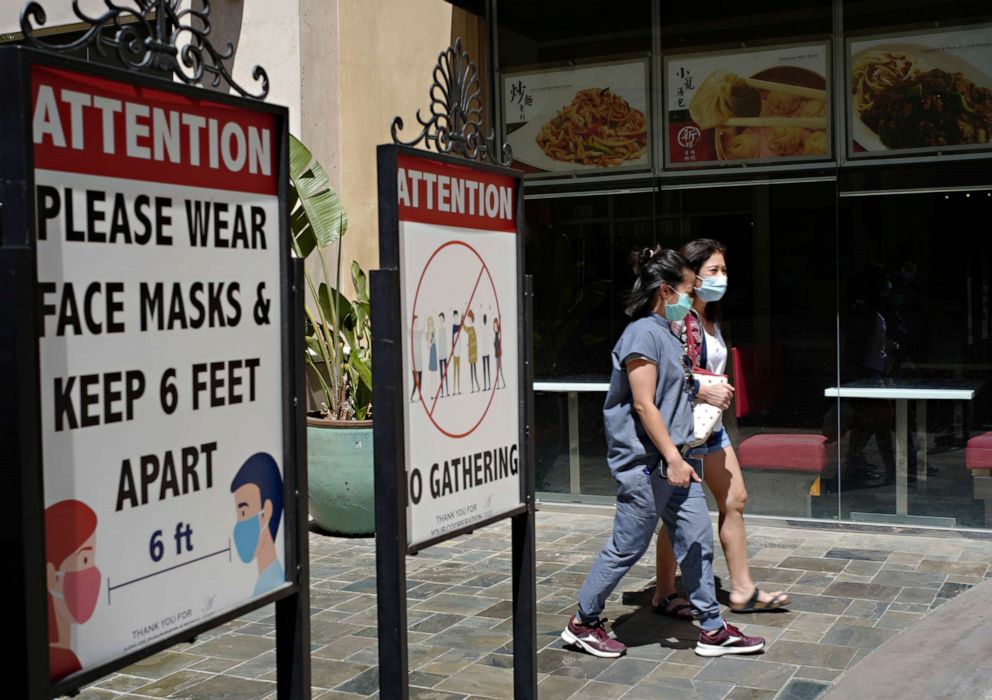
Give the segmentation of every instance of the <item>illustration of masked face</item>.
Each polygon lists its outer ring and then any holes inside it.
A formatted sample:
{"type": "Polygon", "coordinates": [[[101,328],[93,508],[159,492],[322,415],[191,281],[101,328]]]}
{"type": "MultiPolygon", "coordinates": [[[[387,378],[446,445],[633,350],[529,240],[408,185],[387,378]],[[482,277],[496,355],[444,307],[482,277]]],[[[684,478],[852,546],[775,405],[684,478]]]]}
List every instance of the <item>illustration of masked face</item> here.
{"type": "Polygon", "coordinates": [[[63,600],[74,622],[78,624],[82,624],[88,621],[94,613],[98,599],[102,577],[97,567],[93,566],[79,571],[59,571],[55,573],[56,580],[62,581],[61,591],[51,590],[52,597],[63,600]]]}
{"type": "Polygon", "coordinates": [[[238,554],[241,560],[245,563],[251,562],[255,555],[258,545],[261,528],[261,512],[259,512],[247,519],[238,521],[234,526],[233,537],[238,554]]]}

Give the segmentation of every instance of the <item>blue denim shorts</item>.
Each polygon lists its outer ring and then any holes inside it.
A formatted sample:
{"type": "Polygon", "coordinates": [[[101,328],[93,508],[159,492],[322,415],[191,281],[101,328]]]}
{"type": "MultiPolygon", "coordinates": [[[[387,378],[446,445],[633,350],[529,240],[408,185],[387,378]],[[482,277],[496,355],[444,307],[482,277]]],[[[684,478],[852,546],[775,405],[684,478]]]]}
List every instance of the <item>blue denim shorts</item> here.
{"type": "Polygon", "coordinates": [[[710,438],[704,444],[692,449],[689,455],[697,457],[704,457],[710,454],[721,451],[732,445],[725,429],[721,429],[711,434],[710,438]]]}

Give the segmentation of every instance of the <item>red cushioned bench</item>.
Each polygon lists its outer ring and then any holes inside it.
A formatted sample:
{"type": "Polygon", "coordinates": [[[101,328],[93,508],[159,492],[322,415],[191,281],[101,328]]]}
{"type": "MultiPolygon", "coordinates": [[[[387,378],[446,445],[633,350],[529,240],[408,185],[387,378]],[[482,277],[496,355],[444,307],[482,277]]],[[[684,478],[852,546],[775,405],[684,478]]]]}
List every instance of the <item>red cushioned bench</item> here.
{"type": "MultiPolygon", "coordinates": [[[[811,516],[811,497],[819,494],[819,479],[824,469],[836,463],[836,444],[828,444],[828,438],[819,434],[777,434],[771,433],[751,436],[741,441],[737,447],[738,460],[745,472],[745,482],[748,494],[747,513],[807,517],[811,516]]],[[[740,419],[751,412],[753,407],[767,400],[763,395],[769,390],[767,381],[748,381],[756,376],[769,376],[766,366],[762,364],[761,357],[769,355],[767,349],[761,351],[752,347],[735,347],[731,349],[735,396],[735,416],[740,419]]],[[[711,509],[716,509],[712,497],[708,495],[711,509]]]]}
{"type": "Polygon", "coordinates": [[[986,432],[969,439],[966,444],[965,459],[965,464],[973,477],[973,487],[974,499],[985,500],[986,524],[992,523],[992,432],[986,432]]]}
{"type": "Polygon", "coordinates": [[[742,440],[737,449],[738,459],[745,472],[745,479],[748,495],[747,512],[761,514],[807,517],[811,516],[811,497],[819,494],[819,479],[824,469],[833,465],[836,453],[835,444],[829,444],[826,436],[813,434],[759,434],[742,440]]]}

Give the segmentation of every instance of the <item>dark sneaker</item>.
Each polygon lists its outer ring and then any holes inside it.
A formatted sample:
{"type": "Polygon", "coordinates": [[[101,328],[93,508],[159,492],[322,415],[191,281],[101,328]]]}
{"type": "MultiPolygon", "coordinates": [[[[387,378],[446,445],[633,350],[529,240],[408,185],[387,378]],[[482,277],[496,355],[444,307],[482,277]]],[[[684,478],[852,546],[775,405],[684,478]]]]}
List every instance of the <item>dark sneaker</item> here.
{"type": "Polygon", "coordinates": [[[765,642],[764,638],[746,636],[737,627],[725,622],[724,628],[714,635],[709,635],[701,630],[695,650],[696,655],[707,657],[717,657],[729,654],[746,654],[758,652],[763,649],[765,642]]]}
{"type": "Polygon", "coordinates": [[[574,615],[560,636],[566,644],[578,646],[587,652],[595,656],[605,658],[616,658],[626,653],[626,645],[610,637],[603,626],[603,619],[589,626],[583,623],[574,615]]]}

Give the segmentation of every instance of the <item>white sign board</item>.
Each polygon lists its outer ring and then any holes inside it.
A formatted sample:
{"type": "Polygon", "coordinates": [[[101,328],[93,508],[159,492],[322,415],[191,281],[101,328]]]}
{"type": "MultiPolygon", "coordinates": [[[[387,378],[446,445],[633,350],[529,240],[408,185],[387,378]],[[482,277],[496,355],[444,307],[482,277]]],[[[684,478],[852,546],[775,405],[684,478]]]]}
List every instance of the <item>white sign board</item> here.
{"type": "Polygon", "coordinates": [[[517,180],[512,177],[400,152],[397,171],[402,333],[403,395],[397,398],[404,406],[408,546],[414,547],[505,513],[521,505],[520,471],[519,342],[517,255],[517,180]]]}
{"type": "Polygon", "coordinates": [[[33,65],[31,113],[34,145],[41,407],[50,655],[53,681],[108,662],[286,586],[283,510],[283,417],[280,262],[283,244],[278,193],[280,132],[275,111],[245,109],[180,91],[153,89],[59,68],[33,65]]]}

